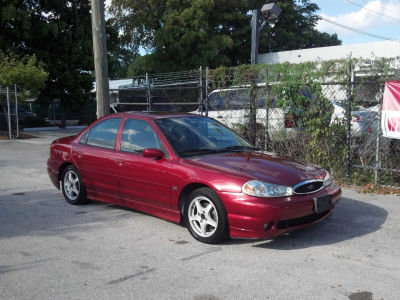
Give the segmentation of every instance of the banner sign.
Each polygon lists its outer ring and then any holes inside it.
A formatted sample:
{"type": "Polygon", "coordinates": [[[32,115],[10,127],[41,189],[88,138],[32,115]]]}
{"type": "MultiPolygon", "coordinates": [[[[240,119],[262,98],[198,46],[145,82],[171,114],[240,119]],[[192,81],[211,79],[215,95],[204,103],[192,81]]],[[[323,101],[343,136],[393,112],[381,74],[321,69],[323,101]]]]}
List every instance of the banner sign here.
{"type": "Polygon", "coordinates": [[[387,81],[385,85],[382,108],[381,125],[383,136],[396,139],[400,139],[400,81],[387,81]]]}

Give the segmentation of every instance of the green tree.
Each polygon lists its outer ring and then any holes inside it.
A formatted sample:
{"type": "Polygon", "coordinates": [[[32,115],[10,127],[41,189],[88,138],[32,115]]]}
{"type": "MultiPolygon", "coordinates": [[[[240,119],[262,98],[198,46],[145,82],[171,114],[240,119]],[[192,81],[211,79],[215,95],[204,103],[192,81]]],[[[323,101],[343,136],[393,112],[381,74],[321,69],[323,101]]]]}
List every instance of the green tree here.
{"type": "Polygon", "coordinates": [[[77,109],[88,102],[92,97],[91,92],[93,88],[93,78],[92,74],[93,66],[90,7],[89,1],[83,0],[62,1],[46,0],[32,0],[26,1],[10,0],[0,0],[1,15],[0,20],[1,40],[1,48],[6,52],[13,52],[25,55],[34,55],[45,64],[48,74],[48,79],[40,94],[40,101],[48,102],[60,98],[62,111],[62,126],[65,126],[65,113],[66,107],[77,109]]]}
{"type": "Polygon", "coordinates": [[[136,0],[119,0],[113,2],[112,11],[115,17],[113,21],[124,32],[122,41],[138,52],[139,46],[152,51],[151,55],[139,60],[137,64],[142,65],[145,61],[145,66],[152,66],[157,65],[159,71],[171,71],[203,65],[215,66],[229,63],[229,58],[224,55],[217,55],[220,51],[232,47],[232,40],[229,36],[216,32],[212,19],[215,13],[214,1],[209,0],[177,1],[156,0],[152,1],[136,0]],[[130,14],[126,14],[128,7],[130,14]]]}
{"type": "Polygon", "coordinates": [[[38,95],[40,89],[43,88],[48,75],[44,68],[43,64],[37,61],[36,56],[30,56],[18,57],[14,55],[6,55],[0,49],[0,86],[2,88],[16,84],[22,96],[29,97],[33,97],[38,95]]]}
{"type": "Polygon", "coordinates": [[[143,75],[146,73],[155,73],[160,72],[160,69],[155,58],[154,59],[154,54],[149,54],[141,56],[136,56],[133,61],[129,64],[128,68],[127,73],[128,76],[133,77],[131,76],[143,75]]]}
{"type": "Polygon", "coordinates": [[[118,32],[118,28],[108,19],[106,22],[107,47],[108,55],[108,70],[110,78],[123,78],[128,76],[128,69],[131,62],[137,57],[136,53],[129,48],[123,45],[121,38],[118,32]]]}
{"type": "MultiPolygon", "coordinates": [[[[130,67],[130,72],[134,70],[140,72],[151,71],[155,65],[158,71],[170,71],[207,66],[212,68],[224,65],[236,65],[248,63],[250,59],[250,30],[251,10],[258,8],[265,4],[265,0],[156,0],[113,0],[111,10],[114,17],[112,21],[122,31],[121,41],[138,53],[139,46],[144,48],[150,53],[142,58],[136,58],[130,67]]],[[[340,43],[336,35],[331,35],[317,31],[315,27],[318,17],[316,13],[319,7],[308,0],[290,0],[278,2],[282,12],[274,27],[271,23],[260,35],[260,52],[299,49],[320,46],[336,45],[340,43]]]]}

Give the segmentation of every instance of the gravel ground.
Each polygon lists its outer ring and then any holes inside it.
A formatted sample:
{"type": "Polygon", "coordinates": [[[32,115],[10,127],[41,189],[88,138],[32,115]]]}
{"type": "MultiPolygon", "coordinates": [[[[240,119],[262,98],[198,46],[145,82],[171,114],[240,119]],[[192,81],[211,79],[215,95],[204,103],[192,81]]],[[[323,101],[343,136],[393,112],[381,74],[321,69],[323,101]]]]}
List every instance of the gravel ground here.
{"type": "Polygon", "coordinates": [[[66,203],[61,194],[50,182],[46,169],[50,141],[60,136],[74,134],[74,130],[29,133],[39,138],[15,141],[0,141],[0,299],[232,299],[400,299],[400,199],[396,196],[368,195],[358,193],[352,190],[344,190],[343,197],[332,216],[320,223],[305,229],[267,241],[241,240],[232,240],[219,245],[206,245],[195,241],[184,227],[133,210],[95,202],[82,206],[73,206],[66,203]]]}

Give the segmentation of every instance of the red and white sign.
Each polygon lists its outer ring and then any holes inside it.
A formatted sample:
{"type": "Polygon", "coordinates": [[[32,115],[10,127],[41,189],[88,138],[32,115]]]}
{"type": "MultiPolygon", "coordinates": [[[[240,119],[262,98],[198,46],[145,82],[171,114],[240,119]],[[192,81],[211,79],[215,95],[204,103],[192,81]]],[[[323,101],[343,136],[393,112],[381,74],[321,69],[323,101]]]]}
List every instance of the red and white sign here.
{"type": "Polygon", "coordinates": [[[383,99],[382,111],[381,124],[383,136],[391,138],[400,139],[400,81],[389,81],[385,83],[383,99]]]}

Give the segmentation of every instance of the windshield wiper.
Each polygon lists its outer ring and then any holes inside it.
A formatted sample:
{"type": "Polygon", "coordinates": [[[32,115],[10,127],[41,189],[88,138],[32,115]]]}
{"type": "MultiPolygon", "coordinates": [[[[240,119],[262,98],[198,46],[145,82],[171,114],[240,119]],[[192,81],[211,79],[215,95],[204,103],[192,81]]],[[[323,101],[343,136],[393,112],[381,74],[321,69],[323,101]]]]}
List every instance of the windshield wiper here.
{"type": "Polygon", "coordinates": [[[194,148],[196,149],[192,149],[180,152],[181,155],[188,155],[205,154],[216,153],[218,152],[214,149],[202,148],[194,148]]]}
{"type": "Polygon", "coordinates": [[[178,152],[182,155],[186,156],[204,154],[222,153],[225,152],[242,152],[252,150],[261,150],[258,148],[251,147],[249,146],[236,145],[234,146],[230,146],[216,150],[216,149],[203,148],[199,148],[187,150],[186,151],[178,152]]]}
{"type": "Polygon", "coordinates": [[[251,150],[261,150],[258,148],[256,148],[248,146],[238,145],[234,145],[236,146],[229,146],[218,150],[218,152],[225,152],[229,151],[236,152],[241,152],[251,150]]]}

